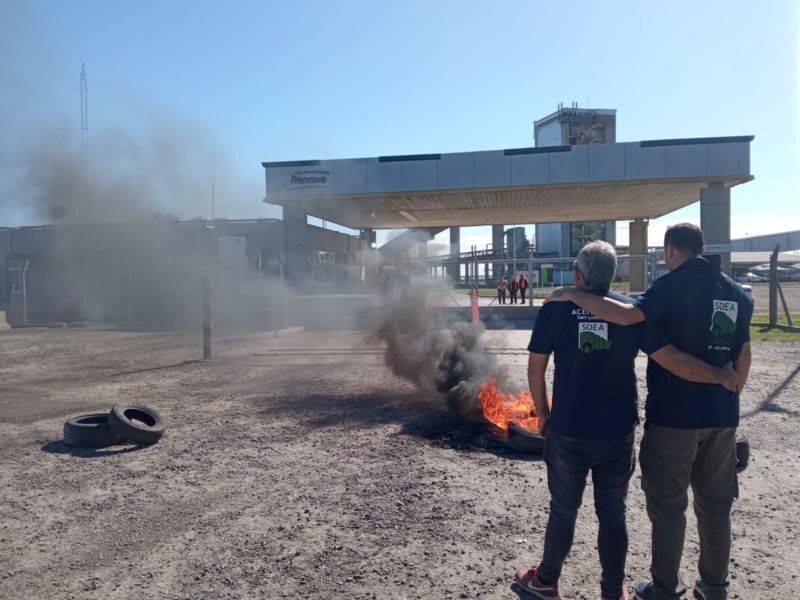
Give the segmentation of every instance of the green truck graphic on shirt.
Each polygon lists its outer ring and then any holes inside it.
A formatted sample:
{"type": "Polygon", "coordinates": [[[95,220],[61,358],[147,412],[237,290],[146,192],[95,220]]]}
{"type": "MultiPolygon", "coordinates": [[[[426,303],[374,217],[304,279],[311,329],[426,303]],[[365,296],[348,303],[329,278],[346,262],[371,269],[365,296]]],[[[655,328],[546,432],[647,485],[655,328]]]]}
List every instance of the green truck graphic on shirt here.
{"type": "Polygon", "coordinates": [[[713,310],[711,320],[710,331],[713,337],[717,338],[731,336],[736,330],[736,321],[738,314],[738,303],[734,301],[722,300],[713,300],[713,310]]]}
{"type": "Polygon", "coordinates": [[[729,300],[714,299],[712,306],[712,313],[710,321],[709,334],[709,350],[717,352],[730,352],[737,327],[736,323],[738,315],[738,302],[729,300]]]}
{"type": "Polygon", "coordinates": [[[720,312],[714,312],[712,319],[711,332],[716,335],[732,334],[736,329],[736,325],[734,321],[724,313],[720,312]]]}
{"type": "Polygon", "coordinates": [[[578,324],[579,326],[578,346],[583,352],[588,353],[599,350],[607,350],[611,348],[612,343],[608,338],[608,324],[604,322],[583,322],[578,324]]]}

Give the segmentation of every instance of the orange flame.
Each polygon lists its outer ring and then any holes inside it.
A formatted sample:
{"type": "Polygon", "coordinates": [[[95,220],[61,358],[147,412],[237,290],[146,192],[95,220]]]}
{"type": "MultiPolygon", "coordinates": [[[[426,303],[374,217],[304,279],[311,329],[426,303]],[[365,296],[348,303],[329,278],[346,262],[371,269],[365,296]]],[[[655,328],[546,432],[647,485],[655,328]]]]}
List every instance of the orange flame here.
{"type": "Polygon", "coordinates": [[[498,390],[495,378],[488,378],[479,385],[478,398],[481,404],[484,418],[499,429],[504,435],[507,430],[510,422],[530,432],[537,433],[538,420],[530,391],[524,390],[517,394],[502,391],[498,390]]]}

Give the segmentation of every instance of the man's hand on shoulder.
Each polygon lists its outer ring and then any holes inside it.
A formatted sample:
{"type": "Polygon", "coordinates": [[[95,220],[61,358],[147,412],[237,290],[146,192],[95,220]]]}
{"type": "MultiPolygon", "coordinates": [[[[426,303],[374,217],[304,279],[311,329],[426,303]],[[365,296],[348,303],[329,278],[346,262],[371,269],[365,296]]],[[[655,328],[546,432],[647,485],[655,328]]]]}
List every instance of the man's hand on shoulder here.
{"type": "Polygon", "coordinates": [[[656,362],[662,367],[676,376],[689,382],[719,385],[732,392],[739,392],[741,375],[735,371],[730,362],[722,367],[713,366],[688,353],[682,351],[670,344],[668,344],[649,354],[650,358],[656,362]]]}
{"type": "Polygon", "coordinates": [[[572,294],[575,290],[572,288],[563,287],[554,290],[546,299],[545,297],[544,303],[553,302],[563,302],[572,300],[572,294]]]}

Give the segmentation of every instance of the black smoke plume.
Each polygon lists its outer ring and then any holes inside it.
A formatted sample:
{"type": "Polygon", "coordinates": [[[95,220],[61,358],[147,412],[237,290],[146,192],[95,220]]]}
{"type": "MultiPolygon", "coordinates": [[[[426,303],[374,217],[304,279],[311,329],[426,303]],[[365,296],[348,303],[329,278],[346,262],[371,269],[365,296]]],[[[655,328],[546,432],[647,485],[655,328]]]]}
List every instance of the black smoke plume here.
{"type": "Polygon", "coordinates": [[[451,302],[447,287],[440,282],[413,276],[388,283],[384,292],[384,306],[376,336],[386,344],[386,364],[397,375],[411,382],[420,389],[441,394],[451,409],[462,418],[472,421],[481,421],[481,407],[477,397],[480,383],[489,377],[498,378],[498,386],[507,387],[508,383],[505,372],[487,352],[482,339],[483,327],[447,316],[439,308],[451,302]]]}

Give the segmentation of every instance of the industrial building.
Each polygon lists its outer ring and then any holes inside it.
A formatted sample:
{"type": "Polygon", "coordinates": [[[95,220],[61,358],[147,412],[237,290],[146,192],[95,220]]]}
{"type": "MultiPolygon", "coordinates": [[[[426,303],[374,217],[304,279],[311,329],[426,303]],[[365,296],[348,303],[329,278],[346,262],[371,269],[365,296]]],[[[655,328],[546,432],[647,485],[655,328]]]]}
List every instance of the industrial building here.
{"type": "MultiPolygon", "coordinates": [[[[616,143],[616,110],[580,108],[574,103],[569,107],[559,106],[557,111],[534,122],[535,147],[568,146],[616,143]]],[[[602,240],[616,245],[616,221],[578,221],[561,223],[536,223],[536,256],[547,258],[554,257],[574,257],[588,241],[602,240]]]]}
{"type": "MultiPolygon", "coordinates": [[[[707,253],[719,255],[722,268],[730,273],[730,207],[732,187],[754,179],[750,171],[750,136],[558,145],[443,154],[393,155],[353,159],[264,162],[267,202],[282,206],[287,234],[287,266],[301,280],[310,269],[303,239],[308,214],[362,231],[369,240],[376,229],[408,229],[421,244],[446,228],[450,230],[451,263],[439,265],[453,278],[462,272],[463,263],[501,265],[509,262],[504,241],[506,225],[554,223],[553,232],[569,231],[554,243],[553,255],[566,262],[587,239],[610,239],[615,220],[630,221],[629,274],[632,291],[644,291],[653,272],[648,267],[648,221],[699,201],[707,253]],[[460,226],[493,225],[492,247],[467,253],[460,248],[460,226]]],[[[530,261],[525,270],[535,268],[530,261]]]]}
{"type": "Polygon", "coordinates": [[[328,160],[311,159],[262,163],[266,180],[266,202],[283,207],[283,219],[178,221],[162,218],[140,223],[83,223],[0,229],[0,307],[13,325],[57,321],[115,321],[179,327],[197,325],[201,275],[213,275],[218,314],[227,324],[276,324],[269,299],[284,288],[296,293],[357,293],[379,287],[381,265],[409,255],[432,274],[456,281],[466,276],[471,284],[499,273],[528,273],[532,282],[571,283],[571,259],[588,240],[603,239],[613,243],[616,220],[629,221],[630,247],[620,270],[634,292],[643,291],[658,271],[653,256],[648,256],[648,222],[699,200],[707,253],[719,255],[723,269],[731,273],[730,206],[732,188],[750,180],[750,136],[616,142],[616,111],[560,106],[555,113],[535,122],[536,146],[472,152],[423,154],[328,160]],[[492,225],[492,242],[484,248],[461,249],[459,227],[492,225]],[[450,255],[427,257],[427,241],[449,228],[450,255]],[[379,229],[407,230],[377,250],[375,232],[379,229]],[[536,245],[525,238],[524,224],[537,224],[536,245]],[[316,219],[345,227],[350,233],[311,224],[316,219]]]}
{"type": "Polygon", "coordinates": [[[800,251],[800,230],[794,230],[763,235],[751,236],[731,241],[731,251],[748,252],[772,252],[777,246],[781,252],[794,251],[800,251]]]}
{"type": "MultiPolygon", "coordinates": [[[[161,219],[143,223],[112,223],[70,224],[0,229],[0,306],[12,325],[75,321],[132,322],[179,328],[196,326],[200,318],[200,289],[202,276],[209,273],[214,278],[216,318],[228,326],[270,325],[275,318],[270,299],[289,274],[284,269],[286,245],[283,222],[275,219],[174,221],[161,219]]],[[[365,280],[363,255],[368,240],[306,223],[303,236],[310,267],[307,276],[312,277],[318,290],[346,286],[356,290],[365,280]]]]}

